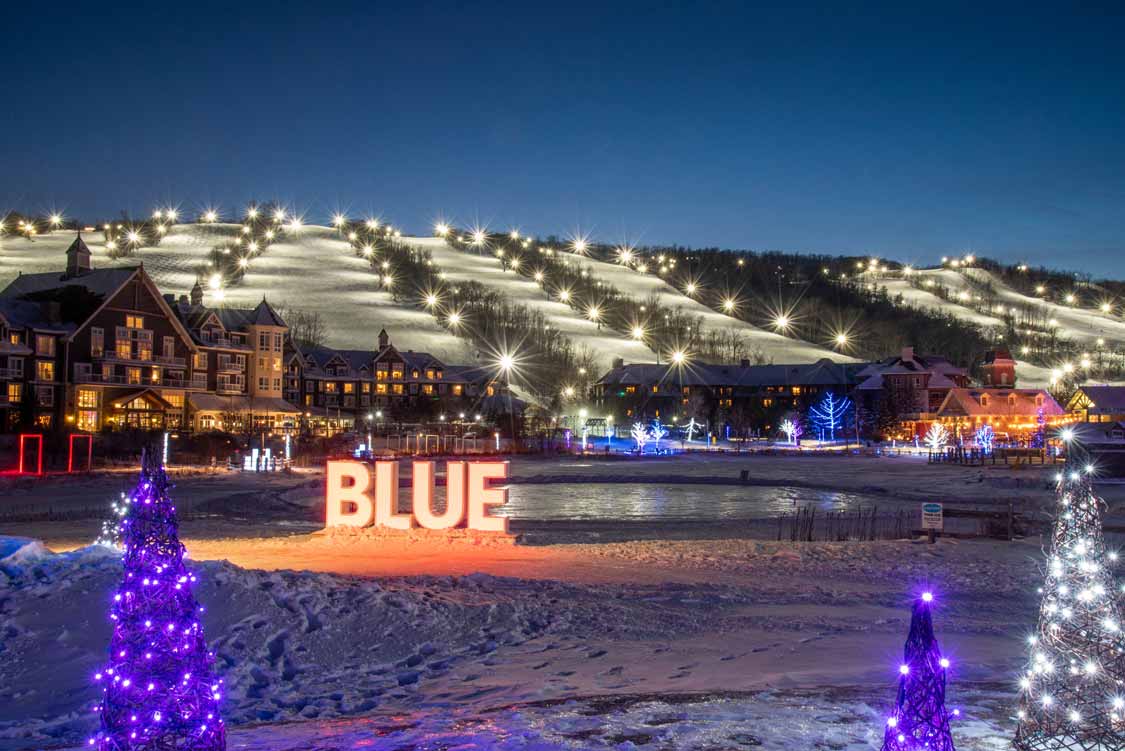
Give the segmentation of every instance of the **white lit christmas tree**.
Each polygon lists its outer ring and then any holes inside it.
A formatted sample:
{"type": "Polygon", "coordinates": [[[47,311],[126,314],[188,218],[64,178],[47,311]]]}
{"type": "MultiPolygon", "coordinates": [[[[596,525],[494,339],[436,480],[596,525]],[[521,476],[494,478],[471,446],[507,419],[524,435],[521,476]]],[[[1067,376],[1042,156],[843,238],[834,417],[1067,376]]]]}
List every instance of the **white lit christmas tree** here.
{"type": "Polygon", "coordinates": [[[1117,556],[1106,550],[1101,523],[1101,500],[1093,494],[1090,479],[1093,469],[1079,457],[1080,449],[1071,444],[1066,467],[1058,479],[1056,519],[1048,558],[1036,633],[1029,638],[1030,658],[1025,673],[1020,677],[1021,696],[1015,747],[1023,751],[1122,751],[1125,746],[1125,642],[1122,635],[1120,593],[1110,568],[1117,556]]]}

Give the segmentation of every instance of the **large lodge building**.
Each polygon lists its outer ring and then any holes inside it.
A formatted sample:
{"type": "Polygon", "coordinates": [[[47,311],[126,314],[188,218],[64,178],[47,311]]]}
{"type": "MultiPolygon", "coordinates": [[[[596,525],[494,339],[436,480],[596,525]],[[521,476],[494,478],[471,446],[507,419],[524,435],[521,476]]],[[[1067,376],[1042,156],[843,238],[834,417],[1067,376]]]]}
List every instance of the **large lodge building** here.
{"type": "Polygon", "coordinates": [[[828,393],[851,397],[857,410],[849,419],[886,410],[894,413],[888,436],[906,439],[923,435],[933,422],[944,424],[952,435],[969,439],[984,423],[992,426],[997,435],[1015,440],[1026,439],[1043,424],[1050,426],[1070,419],[1047,390],[1015,388],[1015,362],[1005,350],[989,352],[982,367],[984,386],[974,386],[967,370],[939,356],[917,354],[908,346],[898,355],[873,363],[836,363],[826,358],[808,365],[751,365],[747,360],[736,366],[697,363],[685,365],[629,364],[620,361],[594,385],[595,405],[622,421],[657,419],[673,422],[708,414],[721,421],[744,411],[766,419],[802,413],[828,393]]]}
{"type": "Polygon", "coordinates": [[[291,342],[288,326],[264,298],[253,310],[205,307],[198,282],[187,296],[162,295],[142,266],[91,269],[90,252],[79,235],[66,253],[66,271],[20,275],[0,292],[0,409],[5,430],[175,429],[245,431],[341,430],[385,412],[389,418],[428,411],[482,410],[496,402],[501,385],[480,367],[446,365],[431,354],[396,350],[385,331],[380,332],[378,349],[370,352],[321,348],[302,350],[291,342]]]}

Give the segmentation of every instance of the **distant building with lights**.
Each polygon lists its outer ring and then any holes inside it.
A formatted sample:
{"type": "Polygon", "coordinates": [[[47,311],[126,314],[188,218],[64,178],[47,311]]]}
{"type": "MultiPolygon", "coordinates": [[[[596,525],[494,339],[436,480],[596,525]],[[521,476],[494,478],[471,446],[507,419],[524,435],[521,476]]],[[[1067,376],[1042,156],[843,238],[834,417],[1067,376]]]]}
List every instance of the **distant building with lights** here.
{"type": "Polygon", "coordinates": [[[510,410],[523,411],[524,403],[510,395],[502,382],[497,380],[495,370],[476,366],[449,365],[430,353],[399,349],[393,345],[387,332],[381,329],[378,336],[378,348],[371,350],[341,349],[321,346],[307,347],[291,344],[286,359],[285,398],[302,410],[314,430],[323,433],[352,429],[357,425],[423,419],[456,421],[466,415],[506,413],[510,410]]]}
{"type": "Polygon", "coordinates": [[[667,422],[676,420],[734,418],[741,414],[753,414],[765,420],[812,403],[829,391],[843,396],[851,392],[868,363],[838,363],[826,358],[810,364],[776,365],[753,365],[746,359],[735,365],[698,363],[678,364],[627,364],[619,359],[593,386],[594,408],[610,413],[617,421],[657,419],[667,422]]]}
{"type": "Polygon", "coordinates": [[[1067,411],[1073,414],[1078,421],[1092,423],[1112,423],[1125,422],[1125,386],[1097,385],[1089,385],[1078,387],[1068,401],[1067,411]]]}

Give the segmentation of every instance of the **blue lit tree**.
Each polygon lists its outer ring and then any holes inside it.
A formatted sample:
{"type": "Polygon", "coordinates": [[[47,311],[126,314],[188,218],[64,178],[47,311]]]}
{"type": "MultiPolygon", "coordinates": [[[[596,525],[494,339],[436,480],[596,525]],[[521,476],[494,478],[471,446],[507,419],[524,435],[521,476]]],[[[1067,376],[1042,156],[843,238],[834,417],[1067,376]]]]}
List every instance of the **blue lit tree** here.
{"type": "Polygon", "coordinates": [[[105,687],[100,709],[101,729],[89,742],[99,751],[221,751],[226,748],[225,729],[218,707],[223,682],[212,675],[213,654],[208,651],[200,618],[203,611],[191,592],[196,579],[183,564],[184,547],[179,540],[175,508],[168,494],[168,480],[157,451],[150,449],[143,454],[140,482],[127,500],[128,509],[121,526],[124,549],[124,576],[112,602],[110,617],[113,625],[108,664],[94,679],[105,687]]]}
{"type": "Polygon", "coordinates": [[[995,436],[995,432],[993,428],[990,424],[984,424],[979,427],[975,433],[975,440],[984,455],[991,455],[993,451],[995,436]]]}
{"type": "Polygon", "coordinates": [[[895,709],[887,720],[882,751],[955,751],[950,728],[950,718],[956,714],[947,711],[945,705],[946,673],[950,663],[942,655],[934,634],[931,611],[933,595],[926,592],[914,602],[910,631],[904,649],[904,659],[899,668],[899,685],[895,709]]]}
{"type": "Polygon", "coordinates": [[[844,428],[846,419],[852,408],[852,401],[846,397],[840,397],[829,390],[819,402],[809,409],[808,418],[813,427],[818,433],[820,440],[824,440],[825,433],[829,435],[829,440],[836,441],[836,431],[844,428]]]}
{"type": "Polygon", "coordinates": [[[1031,439],[1031,447],[1040,449],[1045,446],[1046,434],[1046,421],[1043,407],[1039,407],[1037,411],[1037,428],[1031,439]]]}

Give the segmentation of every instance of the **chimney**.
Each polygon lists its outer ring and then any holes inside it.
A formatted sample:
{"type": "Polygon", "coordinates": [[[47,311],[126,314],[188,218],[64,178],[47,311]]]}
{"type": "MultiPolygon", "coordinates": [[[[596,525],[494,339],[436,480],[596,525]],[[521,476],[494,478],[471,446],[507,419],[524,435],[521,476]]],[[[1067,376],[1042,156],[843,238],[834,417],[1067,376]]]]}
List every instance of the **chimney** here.
{"type": "Polygon", "coordinates": [[[190,303],[194,306],[198,306],[202,305],[203,299],[203,291],[198,279],[197,279],[190,292],[190,303]]]}
{"type": "Polygon", "coordinates": [[[79,230],[75,239],[66,252],[67,263],[65,277],[70,278],[79,276],[91,270],[91,253],[81,237],[81,233],[79,230]]]}
{"type": "Polygon", "coordinates": [[[624,367],[624,358],[614,358],[612,361],[612,369],[619,369],[624,367]]]}
{"type": "Polygon", "coordinates": [[[749,368],[750,366],[750,360],[745,358],[740,360],[740,367],[743,368],[749,368]]]}
{"type": "Polygon", "coordinates": [[[385,329],[381,329],[378,336],[379,350],[382,351],[388,348],[389,344],[389,336],[385,329]]]}
{"type": "Polygon", "coordinates": [[[911,346],[907,346],[902,348],[901,355],[901,359],[905,361],[910,361],[914,359],[914,348],[911,346]]]}

